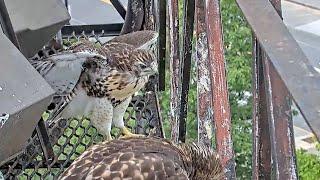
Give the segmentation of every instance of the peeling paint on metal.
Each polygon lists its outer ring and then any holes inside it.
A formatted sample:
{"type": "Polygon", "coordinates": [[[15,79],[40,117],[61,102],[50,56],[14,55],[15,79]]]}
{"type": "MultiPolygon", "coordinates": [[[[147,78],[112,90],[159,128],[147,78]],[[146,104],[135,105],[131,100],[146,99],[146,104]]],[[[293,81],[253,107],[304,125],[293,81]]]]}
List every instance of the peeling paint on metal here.
{"type": "Polygon", "coordinates": [[[271,144],[270,140],[268,116],[267,107],[267,103],[265,87],[265,82],[263,72],[263,68],[262,64],[264,56],[261,48],[255,37],[253,39],[254,48],[253,46],[253,56],[254,54],[253,63],[253,79],[254,83],[253,92],[253,102],[254,106],[253,111],[253,168],[252,179],[257,180],[262,178],[265,179],[271,179],[271,144]]]}
{"type": "Polygon", "coordinates": [[[297,171],[296,167],[295,158],[295,153],[294,146],[292,121],[291,116],[286,115],[286,111],[290,111],[289,98],[289,93],[287,89],[281,79],[272,65],[269,59],[266,58],[264,61],[264,75],[266,78],[267,94],[267,98],[269,114],[269,128],[272,145],[272,159],[273,161],[275,174],[277,179],[295,179],[297,171]]]}
{"type": "Polygon", "coordinates": [[[178,4],[178,0],[168,0],[169,17],[170,35],[170,70],[171,78],[170,101],[170,106],[171,112],[170,116],[171,132],[171,138],[174,142],[178,142],[179,130],[179,118],[178,120],[179,112],[179,108],[180,86],[180,55],[179,51],[180,47],[179,40],[179,24],[178,11],[179,13],[178,4]]]}
{"type": "Polygon", "coordinates": [[[208,52],[208,44],[206,32],[205,13],[205,0],[196,0],[196,12],[195,16],[196,28],[196,48],[195,46],[196,51],[195,56],[197,72],[197,108],[198,130],[198,141],[205,144],[209,146],[211,145],[211,141],[214,136],[213,134],[214,130],[213,119],[212,98],[211,93],[211,86],[209,65],[208,52]]]}
{"type": "Polygon", "coordinates": [[[202,71],[198,74],[198,82],[197,86],[199,86],[199,94],[205,93],[210,91],[210,81],[208,65],[208,59],[207,61],[208,56],[207,39],[206,33],[204,32],[203,32],[198,35],[197,46],[196,45],[197,56],[197,65],[198,71],[202,71]]]}
{"type": "Polygon", "coordinates": [[[227,84],[226,74],[223,45],[222,30],[220,8],[220,0],[207,0],[206,18],[208,42],[209,48],[209,58],[211,74],[212,99],[213,103],[214,113],[214,120],[216,131],[217,151],[221,158],[221,162],[224,168],[228,169],[225,175],[227,179],[235,179],[236,177],[235,172],[234,155],[232,142],[231,137],[231,118],[227,84]],[[228,164],[231,163],[232,165],[228,164]]]}

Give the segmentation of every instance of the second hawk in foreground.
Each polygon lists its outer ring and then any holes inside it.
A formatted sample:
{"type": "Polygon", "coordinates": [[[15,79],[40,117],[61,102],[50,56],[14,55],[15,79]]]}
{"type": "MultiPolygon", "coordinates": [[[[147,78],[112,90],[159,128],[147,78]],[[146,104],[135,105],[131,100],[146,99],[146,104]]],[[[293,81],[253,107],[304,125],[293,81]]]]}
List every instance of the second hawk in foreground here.
{"type": "Polygon", "coordinates": [[[167,140],[159,138],[150,138],[146,137],[140,138],[133,137],[131,138],[123,138],[107,142],[103,142],[93,146],[88,149],[73,162],[60,177],[61,180],[94,179],[104,179],[108,180],[115,179],[137,179],[141,180],[145,179],[152,180],[210,180],[222,179],[223,171],[218,155],[207,146],[195,144],[182,144],[176,145],[167,140]]]}

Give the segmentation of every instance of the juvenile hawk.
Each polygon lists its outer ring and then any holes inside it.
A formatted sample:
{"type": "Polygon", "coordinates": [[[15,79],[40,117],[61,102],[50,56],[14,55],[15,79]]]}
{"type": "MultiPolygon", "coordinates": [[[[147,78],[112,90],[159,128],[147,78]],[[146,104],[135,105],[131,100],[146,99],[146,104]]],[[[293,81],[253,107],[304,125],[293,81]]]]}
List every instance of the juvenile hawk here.
{"type": "Polygon", "coordinates": [[[59,179],[64,180],[93,179],[106,179],[110,180],[123,179],[137,179],[164,180],[168,179],[175,180],[186,180],[190,179],[195,180],[206,180],[221,179],[223,171],[219,161],[218,155],[209,148],[202,145],[194,144],[184,144],[176,145],[166,139],[142,137],[144,138],[130,137],[132,138],[123,138],[102,143],[92,146],[81,155],[67,168],[65,172],[60,175],[59,179]]]}
{"type": "Polygon", "coordinates": [[[108,140],[112,139],[110,132],[112,123],[121,129],[124,135],[129,136],[134,135],[124,126],[123,117],[125,112],[131,100],[132,95],[143,87],[148,80],[149,76],[157,73],[157,60],[152,52],[144,48],[149,47],[144,45],[156,43],[157,33],[153,32],[152,39],[143,44],[135,45],[126,44],[125,41],[117,42],[108,42],[102,46],[96,46],[89,41],[83,41],[68,49],[68,51],[40,60],[30,60],[32,64],[53,88],[56,92],[50,107],[52,111],[49,117],[50,120],[55,120],[62,117],[67,118],[83,116],[89,117],[92,123],[108,140]],[[90,57],[95,57],[87,60],[80,60],[75,55],[85,53],[90,57]]]}

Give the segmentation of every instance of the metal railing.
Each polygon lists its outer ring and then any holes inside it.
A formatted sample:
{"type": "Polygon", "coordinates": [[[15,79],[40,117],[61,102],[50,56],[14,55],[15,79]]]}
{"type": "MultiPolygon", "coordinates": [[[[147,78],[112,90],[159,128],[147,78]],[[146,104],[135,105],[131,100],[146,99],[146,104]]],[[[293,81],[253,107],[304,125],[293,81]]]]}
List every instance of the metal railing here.
{"type": "MultiPolygon", "coordinates": [[[[315,70],[287,29],[281,18],[281,2],[277,0],[236,0],[239,6],[252,29],[254,38],[253,59],[253,154],[253,179],[269,179],[273,176],[277,179],[298,179],[293,131],[291,101],[295,102],[315,135],[319,140],[320,120],[320,83],[319,74],[315,70]]],[[[213,125],[215,136],[216,148],[221,158],[221,162],[225,168],[225,179],[235,179],[235,164],[231,136],[231,118],[226,77],[226,73],[222,34],[223,36],[219,0],[206,0],[185,1],[183,34],[179,35],[179,15],[178,0],[168,0],[170,38],[171,51],[170,57],[171,89],[171,113],[172,137],[173,141],[185,141],[185,121],[188,101],[187,97],[190,77],[190,43],[193,37],[191,32],[195,21],[196,41],[196,51],[198,99],[198,140],[203,143],[210,144],[210,130],[213,125]],[[184,49],[183,53],[179,54],[179,49],[184,49]],[[179,37],[183,37],[183,41],[179,41],[179,37]],[[195,19],[191,15],[195,13],[195,19]]]]}

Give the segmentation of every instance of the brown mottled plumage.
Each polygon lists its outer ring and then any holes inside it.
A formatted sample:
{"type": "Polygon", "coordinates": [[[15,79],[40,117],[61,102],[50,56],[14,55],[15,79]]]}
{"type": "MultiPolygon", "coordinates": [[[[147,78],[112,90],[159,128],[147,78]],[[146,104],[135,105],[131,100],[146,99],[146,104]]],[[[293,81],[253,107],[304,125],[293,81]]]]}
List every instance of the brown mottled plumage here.
{"type": "Polygon", "coordinates": [[[113,107],[115,107],[122,102],[128,98],[128,95],[131,95],[141,89],[148,80],[148,76],[152,74],[156,71],[156,65],[150,64],[154,62],[155,58],[152,54],[144,50],[133,50],[128,57],[122,57],[116,58],[107,61],[102,59],[101,61],[88,61],[83,64],[84,72],[80,78],[80,82],[82,83],[82,88],[84,88],[89,96],[92,96],[102,98],[108,98],[112,103],[113,107]]]}
{"type": "Polygon", "coordinates": [[[149,76],[157,73],[157,60],[151,48],[156,41],[158,34],[155,32],[148,31],[147,36],[151,35],[149,41],[143,39],[135,44],[130,44],[132,38],[138,39],[135,35],[144,35],[140,33],[136,34],[134,33],[125,35],[125,38],[120,36],[115,38],[117,42],[108,42],[100,46],[93,43],[88,40],[83,40],[72,46],[66,51],[49,57],[45,59],[35,60],[30,60],[31,63],[56,91],[56,93],[50,107],[52,112],[49,117],[49,120],[55,120],[61,117],[66,118],[87,116],[90,119],[93,125],[97,128],[99,132],[106,136],[107,140],[112,139],[110,132],[112,123],[117,127],[121,129],[123,134],[129,136],[134,135],[124,126],[123,117],[125,112],[131,100],[132,95],[143,87],[148,80],[149,76]],[[126,41],[130,42],[127,45],[126,41]]]}
{"type": "Polygon", "coordinates": [[[201,145],[194,144],[184,144],[176,145],[166,139],[142,137],[141,138],[131,137],[105,142],[92,146],[73,162],[59,178],[60,180],[93,179],[138,179],[142,180],[147,179],[153,180],[178,179],[206,180],[221,179],[223,171],[219,161],[218,155],[209,148],[201,145]]]}

